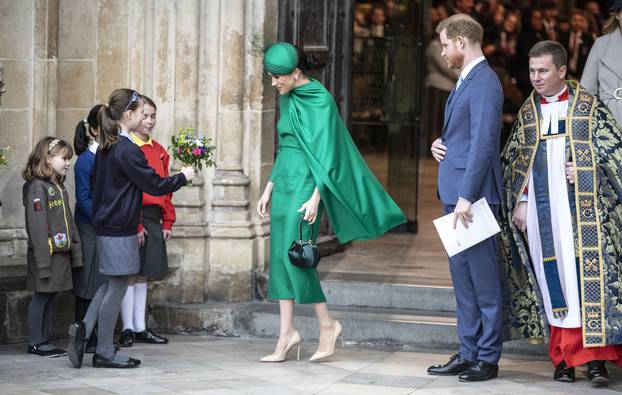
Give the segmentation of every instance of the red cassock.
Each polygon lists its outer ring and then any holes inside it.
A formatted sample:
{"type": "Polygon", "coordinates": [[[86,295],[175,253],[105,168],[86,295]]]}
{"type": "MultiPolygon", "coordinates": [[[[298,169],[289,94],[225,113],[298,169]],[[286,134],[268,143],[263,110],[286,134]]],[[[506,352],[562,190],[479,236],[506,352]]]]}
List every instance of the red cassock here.
{"type": "Polygon", "coordinates": [[[569,368],[585,364],[588,362],[597,360],[606,361],[610,361],[618,366],[622,366],[622,345],[611,345],[599,347],[583,347],[582,328],[563,328],[550,326],[551,334],[549,350],[549,356],[555,367],[558,366],[563,360],[569,368]]]}

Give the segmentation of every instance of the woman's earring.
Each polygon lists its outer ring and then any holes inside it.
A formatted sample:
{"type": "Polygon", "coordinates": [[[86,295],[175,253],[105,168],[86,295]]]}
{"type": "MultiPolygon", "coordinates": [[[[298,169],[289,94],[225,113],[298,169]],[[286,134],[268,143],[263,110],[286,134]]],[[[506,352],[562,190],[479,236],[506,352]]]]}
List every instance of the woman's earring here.
{"type": "Polygon", "coordinates": [[[298,73],[297,75],[294,75],[294,80],[297,81],[299,77],[298,73]]]}

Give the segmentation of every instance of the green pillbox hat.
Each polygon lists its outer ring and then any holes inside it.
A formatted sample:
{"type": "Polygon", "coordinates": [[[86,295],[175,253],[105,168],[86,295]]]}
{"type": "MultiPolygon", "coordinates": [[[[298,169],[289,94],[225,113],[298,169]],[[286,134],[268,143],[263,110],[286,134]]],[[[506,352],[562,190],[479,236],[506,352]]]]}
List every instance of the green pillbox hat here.
{"type": "Polygon", "coordinates": [[[285,42],[277,42],[269,47],[264,54],[264,67],[267,72],[273,75],[284,75],[292,73],[298,64],[298,53],[296,47],[289,43],[285,42]]]}

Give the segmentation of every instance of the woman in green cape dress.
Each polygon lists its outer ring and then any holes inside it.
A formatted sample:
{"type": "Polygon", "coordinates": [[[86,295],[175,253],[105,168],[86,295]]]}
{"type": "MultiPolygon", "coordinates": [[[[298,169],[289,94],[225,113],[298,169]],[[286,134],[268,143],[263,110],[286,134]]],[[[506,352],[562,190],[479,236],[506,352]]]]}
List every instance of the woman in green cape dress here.
{"type": "Polygon", "coordinates": [[[296,267],[289,262],[288,249],[293,240],[298,239],[300,216],[304,219],[303,239],[308,239],[312,235],[317,235],[322,212],[326,211],[339,241],[343,243],[353,240],[374,239],[407,220],[402,212],[384,190],[363,160],[342,121],[333,98],[320,82],[306,76],[307,71],[317,68],[300,49],[288,43],[280,42],[271,46],[264,54],[264,66],[279,94],[280,117],[277,123],[279,146],[273,170],[264,192],[257,204],[257,212],[262,217],[266,216],[268,203],[272,200],[270,214],[271,226],[268,298],[279,300],[281,321],[279,339],[273,353],[261,359],[262,362],[280,362],[285,360],[289,351],[298,345],[298,358],[302,339],[293,324],[294,303],[313,304],[320,326],[319,347],[309,360],[314,362],[326,359],[334,353],[336,340],[341,336],[342,326],[329,313],[317,270],[296,267]]]}

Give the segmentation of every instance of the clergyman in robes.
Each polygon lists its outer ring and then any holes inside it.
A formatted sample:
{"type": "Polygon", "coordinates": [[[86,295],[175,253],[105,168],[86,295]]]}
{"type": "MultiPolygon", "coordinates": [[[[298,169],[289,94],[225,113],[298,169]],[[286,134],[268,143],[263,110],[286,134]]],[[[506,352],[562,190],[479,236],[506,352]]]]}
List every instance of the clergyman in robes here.
{"type": "Polygon", "coordinates": [[[525,337],[535,340],[549,340],[549,356],[555,367],[554,380],[575,382],[575,366],[586,364],[589,382],[600,384],[610,381],[605,362],[622,363],[622,318],[622,303],[619,299],[622,251],[622,133],[607,107],[575,81],[566,81],[567,52],[558,42],[542,41],[533,46],[529,53],[530,78],[534,91],[521,107],[511,136],[502,154],[504,192],[501,222],[502,231],[500,247],[505,309],[506,339],[525,337]]]}

